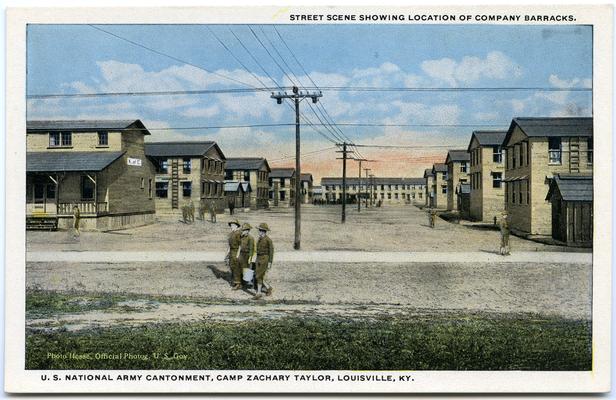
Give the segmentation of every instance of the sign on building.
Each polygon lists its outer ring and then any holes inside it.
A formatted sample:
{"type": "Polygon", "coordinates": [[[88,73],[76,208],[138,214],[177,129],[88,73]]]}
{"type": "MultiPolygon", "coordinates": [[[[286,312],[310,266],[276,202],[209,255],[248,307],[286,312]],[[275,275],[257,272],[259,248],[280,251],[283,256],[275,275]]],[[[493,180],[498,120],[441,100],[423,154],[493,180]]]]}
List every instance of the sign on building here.
{"type": "Polygon", "coordinates": [[[142,166],[142,161],[141,159],[133,158],[129,158],[131,157],[127,158],[127,164],[130,166],[142,166]]]}

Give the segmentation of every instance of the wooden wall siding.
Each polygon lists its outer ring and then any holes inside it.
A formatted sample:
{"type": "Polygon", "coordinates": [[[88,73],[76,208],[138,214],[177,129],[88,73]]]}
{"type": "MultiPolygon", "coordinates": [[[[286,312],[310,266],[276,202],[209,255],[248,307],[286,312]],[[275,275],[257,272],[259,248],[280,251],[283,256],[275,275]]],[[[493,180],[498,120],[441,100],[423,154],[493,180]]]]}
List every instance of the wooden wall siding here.
{"type": "MultiPolygon", "coordinates": [[[[72,146],[68,149],[72,151],[122,151],[122,132],[108,132],[108,146],[98,146],[98,134],[95,130],[94,132],[73,132],[72,137],[72,146]]],[[[49,133],[27,133],[26,147],[28,152],[44,152],[57,150],[58,151],[66,151],[67,147],[49,147],[49,133]]]]}

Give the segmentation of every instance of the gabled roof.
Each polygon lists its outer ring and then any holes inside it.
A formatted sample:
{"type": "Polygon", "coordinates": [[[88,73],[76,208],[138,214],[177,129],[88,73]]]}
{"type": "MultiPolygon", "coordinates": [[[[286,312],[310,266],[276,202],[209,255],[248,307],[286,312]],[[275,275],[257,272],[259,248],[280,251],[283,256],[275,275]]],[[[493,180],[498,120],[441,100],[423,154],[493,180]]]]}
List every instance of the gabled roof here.
{"type": "Polygon", "coordinates": [[[131,129],[139,130],[145,135],[150,135],[150,133],[144,125],[139,119],[135,120],[131,120],[31,120],[26,122],[26,129],[28,133],[45,133],[51,131],[68,131],[72,132],[89,131],[121,131],[131,129]]]}
{"type": "Polygon", "coordinates": [[[593,177],[589,175],[576,175],[556,174],[550,181],[550,185],[546,200],[550,200],[550,199],[557,189],[564,201],[585,201],[592,202],[593,198],[593,177]]]}
{"type": "Polygon", "coordinates": [[[503,142],[503,146],[508,143],[515,128],[519,127],[522,132],[529,137],[557,137],[584,136],[588,137],[593,136],[593,118],[589,117],[548,117],[544,118],[514,118],[511,123],[503,142]]]}
{"type": "Polygon", "coordinates": [[[91,171],[100,171],[104,169],[124,154],[124,152],[77,152],[69,151],[57,152],[54,151],[50,152],[28,152],[26,156],[26,172],[73,172],[82,171],[86,172],[91,171]]]}
{"type": "Polygon", "coordinates": [[[182,142],[151,142],[145,144],[145,152],[147,156],[154,157],[175,157],[190,156],[199,157],[203,156],[212,148],[216,148],[224,161],[225,159],[224,155],[216,143],[212,141],[184,141],[182,142]]]}
{"type": "Polygon", "coordinates": [[[470,154],[466,151],[468,150],[449,150],[446,159],[446,165],[450,162],[461,162],[470,161],[470,154]]]}
{"type": "Polygon", "coordinates": [[[240,191],[242,192],[246,192],[250,191],[250,185],[248,182],[232,181],[226,180],[224,184],[224,191],[227,192],[236,192],[240,191]]]}
{"type": "Polygon", "coordinates": [[[268,171],[272,171],[266,159],[261,157],[242,157],[244,158],[235,157],[233,158],[227,158],[225,168],[227,170],[258,170],[262,168],[264,163],[268,171]]]}
{"type": "Polygon", "coordinates": [[[270,178],[291,178],[295,176],[295,169],[293,168],[272,168],[270,174],[270,178]]]}
{"type": "Polygon", "coordinates": [[[312,182],[313,180],[312,174],[310,173],[301,173],[301,177],[300,180],[303,181],[301,182],[308,181],[312,182]]]}
{"type": "Polygon", "coordinates": [[[506,135],[508,131],[474,131],[472,134],[471,139],[468,146],[467,151],[469,151],[474,138],[476,139],[480,146],[501,146],[506,135]]]}
{"type": "Polygon", "coordinates": [[[447,170],[447,165],[443,163],[437,163],[433,165],[432,172],[434,174],[437,172],[442,172],[446,173],[448,169],[447,170]]]}
{"type": "Polygon", "coordinates": [[[460,183],[456,189],[456,193],[461,194],[469,194],[470,192],[470,184],[468,183],[460,183]]]}
{"type": "Polygon", "coordinates": [[[432,169],[425,169],[424,172],[424,179],[428,177],[430,177],[434,176],[433,171],[432,173],[432,169]]]}

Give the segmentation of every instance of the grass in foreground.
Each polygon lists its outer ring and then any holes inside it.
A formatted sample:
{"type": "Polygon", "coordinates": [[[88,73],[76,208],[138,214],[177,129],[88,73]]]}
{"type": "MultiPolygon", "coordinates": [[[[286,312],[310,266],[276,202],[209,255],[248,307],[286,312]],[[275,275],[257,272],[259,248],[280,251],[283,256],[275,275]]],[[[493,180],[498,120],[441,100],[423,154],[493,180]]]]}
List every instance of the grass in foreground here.
{"type": "Polygon", "coordinates": [[[217,322],[205,321],[200,323],[155,325],[136,328],[117,328],[76,332],[26,333],[26,369],[262,369],[349,370],[591,370],[591,326],[589,321],[573,321],[554,318],[518,317],[495,317],[486,315],[447,316],[406,317],[402,319],[390,317],[371,321],[313,318],[289,318],[243,322],[217,322]],[[119,359],[98,359],[102,355],[119,359]]]}

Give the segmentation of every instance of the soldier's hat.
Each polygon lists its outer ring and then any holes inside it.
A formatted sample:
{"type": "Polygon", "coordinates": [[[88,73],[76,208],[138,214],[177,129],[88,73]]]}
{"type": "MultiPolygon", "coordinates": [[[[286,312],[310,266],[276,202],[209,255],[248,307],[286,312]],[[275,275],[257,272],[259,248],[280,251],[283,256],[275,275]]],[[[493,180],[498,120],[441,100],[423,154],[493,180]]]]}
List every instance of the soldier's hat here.
{"type": "Polygon", "coordinates": [[[241,226],[240,222],[236,219],[233,219],[229,221],[228,224],[230,227],[233,224],[237,225],[239,227],[241,226]]]}
{"type": "Polygon", "coordinates": [[[262,223],[258,226],[258,230],[263,231],[268,231],[270,230],[267,224],[268,223],[262,223]]]}
{"type": "Polygon", "coordinates": [[[248,230],[252,229],[252,226],[250,224],[246,223],[245,223],[241,226],[241,230],[243,230],[241,231],[248,230]]]}

